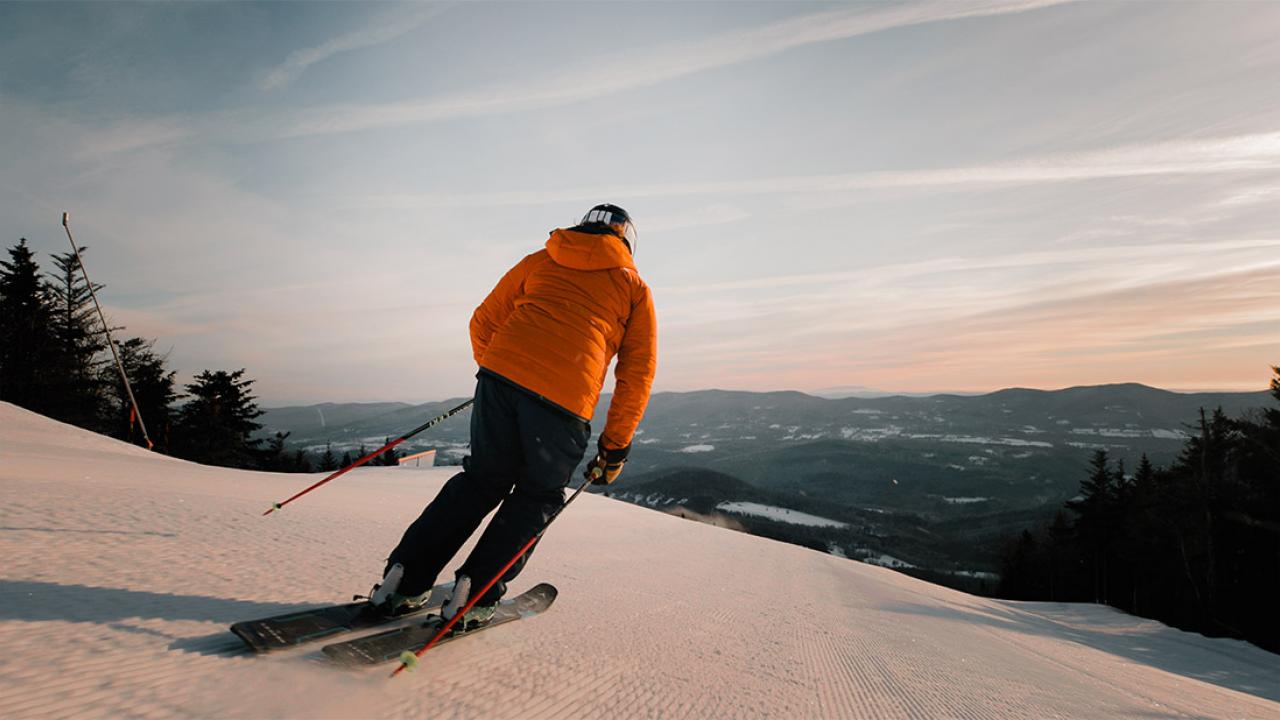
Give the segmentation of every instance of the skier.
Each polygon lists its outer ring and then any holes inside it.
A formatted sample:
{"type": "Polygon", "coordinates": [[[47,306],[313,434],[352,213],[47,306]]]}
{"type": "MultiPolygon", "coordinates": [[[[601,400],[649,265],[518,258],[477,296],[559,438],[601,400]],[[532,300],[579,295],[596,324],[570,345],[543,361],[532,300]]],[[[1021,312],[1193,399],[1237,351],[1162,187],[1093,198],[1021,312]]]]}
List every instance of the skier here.
{"type": "MultiPolygon", "coordinates": [[[[617,356],[615,391],[589,472],[600,472],[595,484],[612,484],[621,472],[648,400],[656,366],[656,322],[651,292],[634,267],[637,233],[629,214],[620,207],[606,204],[593,207],[577,226],[552,231],[544,249],[527,256],[508,272],[471,316],[470,334],[478,372],[471,426],[471,454],[463,460],[463,471],[453,476],[408,529],[388,559],[382,580],[371,594],[371,602],[385,614],[413,611],[425,602],[438,575],[491,510],[499,508],[469,556],[456,572],[454,594],[441,613],[450,620],[539,529],[564,500],[563,490],[585,454],[591,434],[590,422],[612,359],[617,356]]],[[[461,620],[466,628],[489,621],[501,597],[529,558],[526,552],[461,620]]]]}

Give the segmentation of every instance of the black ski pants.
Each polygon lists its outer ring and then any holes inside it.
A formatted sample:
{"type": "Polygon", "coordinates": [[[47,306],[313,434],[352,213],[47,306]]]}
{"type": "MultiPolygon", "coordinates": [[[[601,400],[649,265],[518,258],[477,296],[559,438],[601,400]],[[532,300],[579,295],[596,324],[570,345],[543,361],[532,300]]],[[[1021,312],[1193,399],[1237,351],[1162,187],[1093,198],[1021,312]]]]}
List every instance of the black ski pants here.
{"type": "MultiPolygon", "coordinates": [[[[407,530],[389,558],[387,568],[398,562],[406,569],[398,592],[406,595],[420,593],[432,587],[441,572],[492,509],[499,508],[470,555],[457,572],[471,578],[473,592],[478,592],[526,542],[537,534],[564,501],[564,489],[585,454],[590,435],[589,424],[525,390],[483,371],[478,377],[471,420],[471,454],[463,460],[463,471],[453,476],[407,530]]],[[[498,601],[530,557],[527,552],[480,601],[482,605],[498,601]]]]}

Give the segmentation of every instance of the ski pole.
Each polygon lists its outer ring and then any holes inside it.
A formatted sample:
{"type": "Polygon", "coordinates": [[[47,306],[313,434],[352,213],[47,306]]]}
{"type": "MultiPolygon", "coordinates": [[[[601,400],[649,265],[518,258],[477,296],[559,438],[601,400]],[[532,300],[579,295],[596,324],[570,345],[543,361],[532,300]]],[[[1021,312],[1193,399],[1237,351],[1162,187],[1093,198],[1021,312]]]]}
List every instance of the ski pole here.
{"type": "Polygon", "coordinates": [[[364,456],[343,468],[338,470],[282,502],[274,503],[262,516],[268,515],[306,494],[353,469],[362,465],[419,433],[449,418],[471,405],[475,399],[468,399],[463,403],[443,414],[392,440],[383,446],[364,456]]]}
{"type": "Polygon", "coordinates": [[[114,359],[129,400],[132,406],[144,439],[149,450],[154,449],[154,444],[149,436],[137,401],[111,335],[109,326],[98,300],[92,283],[89,278],[78,247],[69,228],[69,216],[68,212],[62,212],[62,224],[69,240],[91,297],[103,326],[104,334],[114,359]]]}
{"type": "Polygon", "coordinates": [[[405,670],[417,666],[419,658],[440,641],[454,626],[502,577],[519,559],[525,555],[550,526],[553,521],[581,494],[586,487],[601,476],[602,472],[599,468],[593,468],[586,475],[586,479],[575,491],[550,517],[539,532],[527,541],[520,549],[478,592],[474,592],[466,605],[444,624],[424,646],[415,652],[406,651],[400,655],[401,663],[390,677],[395,677],[405,670]]]}

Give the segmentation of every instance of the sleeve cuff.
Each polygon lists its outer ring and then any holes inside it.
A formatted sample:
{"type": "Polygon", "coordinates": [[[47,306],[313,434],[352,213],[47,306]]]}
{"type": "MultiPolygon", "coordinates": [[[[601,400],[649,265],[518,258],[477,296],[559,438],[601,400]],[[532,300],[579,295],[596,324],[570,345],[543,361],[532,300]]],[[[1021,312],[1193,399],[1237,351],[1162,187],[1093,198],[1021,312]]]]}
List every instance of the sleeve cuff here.
{"type": "Polygon", "coordinates": [[[610,449],[605,447],[602,440],[599,446],[599,451],[607,463],[618,463],[625,462],[629,454],[631,447],[630,445],[616,449],[610,449]]]}

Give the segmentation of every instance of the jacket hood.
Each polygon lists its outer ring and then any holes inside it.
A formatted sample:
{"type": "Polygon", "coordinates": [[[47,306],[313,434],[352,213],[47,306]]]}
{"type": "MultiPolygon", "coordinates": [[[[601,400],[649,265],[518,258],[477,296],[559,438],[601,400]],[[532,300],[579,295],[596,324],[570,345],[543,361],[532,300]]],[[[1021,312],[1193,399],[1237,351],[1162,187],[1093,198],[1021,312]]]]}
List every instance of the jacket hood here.
{"type": "Polygon", "coordinates": [[[557,264],[577,270],[600,270],[616,268],[624,268],[635,270],[634,261],[622,240],[610,234],[596,234],[561,228],[552,231],[546,245],[547,252],[557,264]]]}

